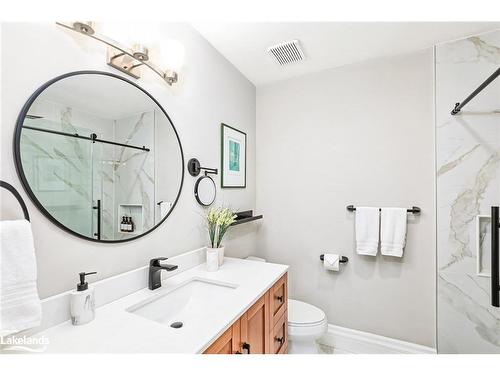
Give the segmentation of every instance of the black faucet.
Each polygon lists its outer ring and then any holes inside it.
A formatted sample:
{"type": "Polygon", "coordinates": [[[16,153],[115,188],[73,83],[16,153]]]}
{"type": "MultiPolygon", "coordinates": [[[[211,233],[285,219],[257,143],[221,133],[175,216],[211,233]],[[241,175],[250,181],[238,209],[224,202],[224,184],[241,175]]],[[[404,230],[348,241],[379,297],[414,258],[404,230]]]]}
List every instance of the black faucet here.
{"type": "Polygon", "coordinates": [[[161,287],[161,270],[173,271],[179,267],[176,265],[168,265],[170,264],[162,265],[160,264],[160,260],[161,261],[169,259],[165,257],[155,258],[150,260],[149,267],[149,289],[154,290],[161,287]]]}

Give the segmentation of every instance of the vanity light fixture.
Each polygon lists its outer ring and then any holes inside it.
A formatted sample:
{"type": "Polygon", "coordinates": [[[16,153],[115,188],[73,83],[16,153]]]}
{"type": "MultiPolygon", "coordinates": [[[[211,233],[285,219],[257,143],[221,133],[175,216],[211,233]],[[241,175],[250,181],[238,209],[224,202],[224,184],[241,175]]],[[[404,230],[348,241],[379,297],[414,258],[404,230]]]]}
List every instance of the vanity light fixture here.
{"type": "MultiPolygon", "coordinates": [[[[144,45],[139,43],[135,44],[130,48],[122,45],[118,42],[100,33],[96,32],[94,23],[90,21],[79,21],[70,23],[58,22],[55,24],[90,37],[108,46],[107,53],[107,64],[136,79],[141,77],[140,67],[145,65],[162,78],[170,86],[178,81],[178,73],[179,65],[175,66],[166,65],[166,69],[161,69],[154,63],[150,59],[148,48],[144,45]]],[[[167,54],[171,52],[173,53],[178,51],[163,51],[167,54]]]]}
{"type": "Polygon", "coordinates": [[[73,24],[73,28],[77,31],[83,34],[89,35],[93,35],[95,32],[93,22],[89,21],[85,21],[87,22],[74,22],[73,24]]]}

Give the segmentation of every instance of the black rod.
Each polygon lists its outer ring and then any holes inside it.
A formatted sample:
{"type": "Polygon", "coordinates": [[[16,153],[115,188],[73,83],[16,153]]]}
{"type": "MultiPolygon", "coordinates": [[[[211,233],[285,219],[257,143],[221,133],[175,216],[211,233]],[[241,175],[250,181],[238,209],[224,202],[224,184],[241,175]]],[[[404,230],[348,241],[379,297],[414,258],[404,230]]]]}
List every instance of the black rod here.
{"type": "Polygon", "coordinates": [[[34,127],[23,125],[23,128],[54,134],[82,139],[89,140],[93,142],[96,142],[110,144],[130,148],[137,149],[148,152],[151,150],[142,145],[142,147],[119,143],[102,139],[98,139],[97,135],[94,133],[89,137],[80,135],[77,133],[69,133],[52,130],[34,127]]]}
{"type": "Polygon", "coordinates": [[[99,198],[97,201],[97,205],[92,208],[97,210],[97,232],[93,235],[97,237],[97,241],[101,239],[101,201],[99,198]]]}
{"type": "Polygon", "coordinates": [[[205,175],[212,174],[218,174],[218,169],[214,168],[200,167],[200,170],[204,170],[205,171],[205,175]]]}
{"type": "Polygon", "coordinates": [[[500,288],[499,251],[499,206],[492,206],[491,209],[491,273],[491,304],[496,307],[500,307],[500,288]]]}
{"type": "MultiPolygon", "coordinates": [[[[347,263],[349,261],[348,257],[344,256],[340,256],[339,261],[341,263],[347,263]]],[[[320,260],[323,261],[324,261],[324,254],[321,254],[320,256],[320,260]]]]}
{"type": "MultiPolygon", "coordinates": [[[[407,212],[415,214],[419,214],[421,213],[421,209],[418,207],[414,206],[411,208],[407,209],[407,212]]],[[[347,210],[353,212],[351,211],[356,211],[356,207],[355,207],[352,205],[348,205],[346,208],[347,210]]],[[[381,210],[381,208],[379,208],[379,213],[381,210]]]]}
{"type": "Polygon", "coordinates": [[[463,107],[478,94],[500,75],[500,68],[499,68],[489,77],[475,90],[465,99],[460,103],[456,103],[454,108],[451,112],[452,116],[458,114],[463,107]]]}

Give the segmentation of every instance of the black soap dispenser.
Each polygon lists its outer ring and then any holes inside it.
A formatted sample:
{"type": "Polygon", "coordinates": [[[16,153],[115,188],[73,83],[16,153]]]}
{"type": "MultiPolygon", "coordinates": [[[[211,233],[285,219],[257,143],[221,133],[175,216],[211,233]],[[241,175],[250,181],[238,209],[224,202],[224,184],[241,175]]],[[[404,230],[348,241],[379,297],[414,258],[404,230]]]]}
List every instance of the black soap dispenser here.
{"type": "Polygon", "coordinates": [[[71,320],[73,325],[80,325],[85,324],[91,321],[95,318],[95,309],[94,288],[88,285],[84,278],[88,275],[96,274],[96,272],[85,273],[84,271],[79,273],[80,282],[77,286],[75,291],[70,294],[70,308],[71,320]]]}

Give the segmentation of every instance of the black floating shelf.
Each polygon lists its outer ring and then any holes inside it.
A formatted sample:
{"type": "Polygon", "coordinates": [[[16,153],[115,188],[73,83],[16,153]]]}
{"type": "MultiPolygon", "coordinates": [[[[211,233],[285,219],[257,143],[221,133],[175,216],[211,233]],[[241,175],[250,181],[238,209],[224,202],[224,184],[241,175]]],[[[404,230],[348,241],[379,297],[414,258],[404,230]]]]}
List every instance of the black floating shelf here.
{"type": "Polygon", "coordinates": [[[236,221],[230,226],[233,226],[253,221],[258,220],[263,218],[263,215],[259,215],[253,216],[253,212],[252,210],[248,210],[248,211],[237,212],[236,214],[237,216],[236,221]]]}

